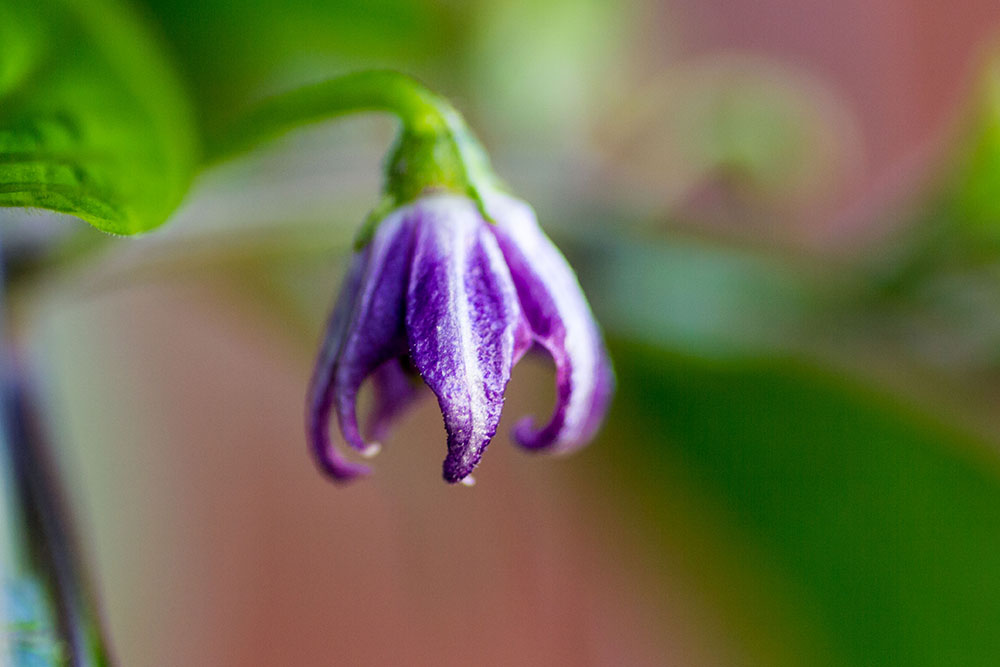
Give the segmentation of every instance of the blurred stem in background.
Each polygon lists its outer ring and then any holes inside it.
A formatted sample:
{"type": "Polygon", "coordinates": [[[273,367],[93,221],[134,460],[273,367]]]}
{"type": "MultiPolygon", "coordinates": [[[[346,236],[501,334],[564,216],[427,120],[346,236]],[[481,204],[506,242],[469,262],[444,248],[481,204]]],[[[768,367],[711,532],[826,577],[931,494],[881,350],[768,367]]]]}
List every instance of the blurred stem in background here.
{"type": "MultiPolygon", "coordinates": [[[[0,663],[17,667],[59,665],[87,667],[113,664],[101,626],[99,614],[76,547],[67,506],[60,488],[58,472],[45,436],[45,430],[25,372],[19,366],[0,311],[0,409],[0,572],[3,588],[0,609],[2,628],[0,635],[0,663]]],[[[0,309],[4,301],[0,294],[0,309]]]]}

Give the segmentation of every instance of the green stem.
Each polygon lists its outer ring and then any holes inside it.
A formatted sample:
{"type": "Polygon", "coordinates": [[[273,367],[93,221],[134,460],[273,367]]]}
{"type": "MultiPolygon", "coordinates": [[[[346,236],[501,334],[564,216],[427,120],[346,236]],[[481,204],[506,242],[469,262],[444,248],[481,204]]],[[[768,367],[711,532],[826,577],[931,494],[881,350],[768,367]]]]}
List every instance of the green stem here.
{"type": "Polygon", "coordinates": [[[368,240],[375,224],[391,210],[414,200],[428,191],[450,191],[470,196],[483,211],[482,191],[498,182],[479,143],[469,130],[461,116],[449,103],[412,78],[394,71],[377,70],[353,73],[278,95],[266,100],[241,118],[209,151],[212,161],[219,161],[248,150],[260,143],[303,125],[357,112],[390,112],[402,122],[400,134],[387,166],[383,202],[377,207],[359,235],[358,243],[362,245],[368,240]]]}
{"type": "Polygon", "coordinates": [[[224,159],[306,123],[315,122],[350,113],[378,111],[390,112],[400,119],[405,129],[419,134],[438,133],[446,130],[449,124],[447,117],[455,113],[448,103],[410,77],[394,71],[378,70],[353,73],[301,88],[269,98],[239,120],[210,153],[212,160],[224,159]]]}

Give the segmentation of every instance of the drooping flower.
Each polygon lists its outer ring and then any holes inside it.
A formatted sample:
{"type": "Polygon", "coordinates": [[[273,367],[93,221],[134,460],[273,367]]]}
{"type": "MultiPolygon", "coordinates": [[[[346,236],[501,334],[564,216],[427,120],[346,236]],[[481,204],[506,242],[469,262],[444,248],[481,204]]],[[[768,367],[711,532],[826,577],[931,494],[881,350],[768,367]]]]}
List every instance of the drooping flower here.
{"type": "Polygon", "coordinates": [[[533,347],[549,352],[555,364],[556,406],[545,425],[534,426],[530,417],[515,426],[514,437],[525,449],[565,453],[588,443],[600,425],[613,392],[614,377],[601,334],[574,274],[563,256],[539,227],[532,209],[523,202],[492,189],[479,193],[488,221],[471,198],[455,193],[430,192],[391,212],[377,225],[369,241],[355,255],[328,326],[309,392],[307,427],[314,454],[322,468],[337,481],[368,473],[367,466],[347,460],[331,441],[328,425],[334,413],[346,444],[366,456],[376,452],[390,422],[418,395],[417,376],[436,394],[448,435],[443,478],[451,483],[467,480],[496,432],[512,367],[533,347]],[[363,381],[371,376],[375,389],[375,406],[364,438],[356,414],[357,396],[363,381]]]}

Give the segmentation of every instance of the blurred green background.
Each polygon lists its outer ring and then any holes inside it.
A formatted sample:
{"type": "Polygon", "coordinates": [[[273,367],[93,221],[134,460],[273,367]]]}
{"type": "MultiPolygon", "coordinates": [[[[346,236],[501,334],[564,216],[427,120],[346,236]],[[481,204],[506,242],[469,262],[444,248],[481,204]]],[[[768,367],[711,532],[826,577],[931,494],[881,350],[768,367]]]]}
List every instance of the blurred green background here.
{"type": "MultiPolygon", "coordinates": [[[[522,664],[527,665],[991,665],[1000,663],[1000,187],[1000,7],[994,1],[870,0],[725,0],[223,1],[0,2],[0,150],[23,150],[76,133],[123,159],[47,168],[46,177],[108,193],[128,175],[121,218],[96,205],[76,213],[129,221],[183,203],[161,230],[133,239],[115,239],[57,214],[0,209],[13,259],[13,321],[44,381],[60,457],[119,660],[126,665],[522,664]],[[577,270],[609,339],[620,386],[607,426],[588,450],[557,461],[516,452],[506,431],[523,414],[545,414],[553,402],[551,370],[545,360],[522,361],[509,388],[504,421],[470,489],[447,487],[438,478],[445,436],[433,401],[425,400],[389,437],[373,478],[342,488],[323,480],[308,457],[301,422],[312,359],[358,225],[377,201],[381,160],[395,130],[390,118],[366,116],[305,128],[233,162],[196,169],[204,145],[262,96],[353,70],[388,66],[414,75],[453,101],[484,141],[500,174],[529,202],[577,270]]],[[[68,210],[54,194],[47,208],[68,210]]]]}

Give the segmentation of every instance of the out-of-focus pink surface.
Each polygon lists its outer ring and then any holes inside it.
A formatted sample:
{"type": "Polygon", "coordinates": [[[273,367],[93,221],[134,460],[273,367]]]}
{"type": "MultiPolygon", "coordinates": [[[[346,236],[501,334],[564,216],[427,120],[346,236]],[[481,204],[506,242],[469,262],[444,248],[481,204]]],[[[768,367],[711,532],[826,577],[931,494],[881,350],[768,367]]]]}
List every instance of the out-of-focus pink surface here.
{"type": "Polygon", "coordinates": [[[694,53],[706,53],[718,50],[743,50],[768,55],[811,70],[830,81],[847,96],[860,119],[873,175],[904,159],[914,146],[931,137],[954,111],[957,97],[966,87],[976,50],[983,47],[987,38],[997,38],[1000,4],[989,0],[967,0],[948,4],[927,0],[847,0],[835,3],[815,1],[777,0],[738,2],[714,0],[684,3],[685,28],[694,53]]]}
{"type": "Polygon", "coordinates": [[[834,94],[840,108],[852,118],[859,132],[857,152],[847,146],[855,138],[833,126],[825,128],[834,142],[848,147],[848,164],[835,166],[831,196],[817,199],[783,223],[795,227],[779,232],[782,236],[836,245],[883,235],[888,221],[873,219],[914,193],[948,156],[946,142],[954,140],[974,86],[974,77],[986,51],[1000,42],[1000,3],[987,0],[967,0],[949,5],[931,0],[850,0],[834,3],[811,0],[764,0],[749,2],[713,1],[659,3],[647,6],[647,16],[637,50],[646,77],[655,77],[670,65],[695,63],[724,54],[736,61],[756,58],[810,78],[834,94]]]}
{"type": "Polygon", "coordinates": [[[540,365],[519,369],[501,430],[485,456],[474,488],[446,485],[439,477],[445,436],[432,396],[402,424],[375,461],[375,477],[346,487],[332,485],[312,465],[301,428],[308,362],[278,329],[261,329],[256,316],[229,305],[229,292],[196,288],[151,286],[118,291],[59,311],[50,326],[74,329],[77,378],[92,378],[94,392],[73,395],[70,411],[101,415],[103,422],[77,431],[88,447],[63,459],[79,463],[84,516],[111,627],[123,665],[237,665],[726,664],[727,642],[720,627],[664,553],[653,561],[617,519],[610,488],[580,483],[587,456],[559,461],[516,453],[504,429],[538,400],[544,408],[551,402],[551,371],[540,365]],[[106,387],[115,387],[115,406],[103,404],[106,387]]]}

